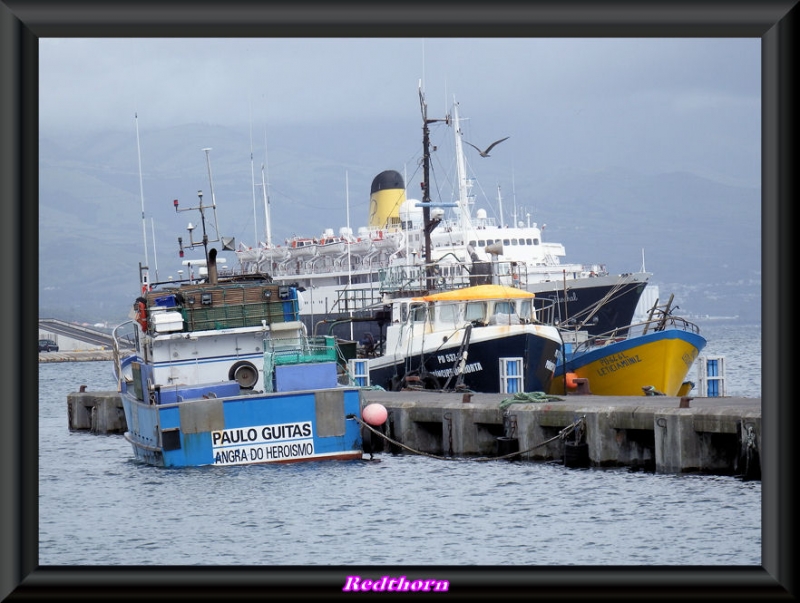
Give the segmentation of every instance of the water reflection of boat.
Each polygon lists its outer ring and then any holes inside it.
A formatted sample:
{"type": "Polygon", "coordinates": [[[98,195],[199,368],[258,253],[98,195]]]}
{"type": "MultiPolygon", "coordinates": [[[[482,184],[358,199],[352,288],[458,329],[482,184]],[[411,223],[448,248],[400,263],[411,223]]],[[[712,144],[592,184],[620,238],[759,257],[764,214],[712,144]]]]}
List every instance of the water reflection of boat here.
{"type": "Polygon", "coordinates": [[[698,326],[679,316],[674,315],[671,296],[665,305],[659,306],[657,300],[645,319],[622,329],[592,336],[583,330],[563,330],[564,352],[558,363],[549,393],[562,394],[577,390],[579,385],[596,395],[634,396],[651,395],[677,396],[686,394],[692,387],[686,378],[695,360],[707,343],[698,326]]]}

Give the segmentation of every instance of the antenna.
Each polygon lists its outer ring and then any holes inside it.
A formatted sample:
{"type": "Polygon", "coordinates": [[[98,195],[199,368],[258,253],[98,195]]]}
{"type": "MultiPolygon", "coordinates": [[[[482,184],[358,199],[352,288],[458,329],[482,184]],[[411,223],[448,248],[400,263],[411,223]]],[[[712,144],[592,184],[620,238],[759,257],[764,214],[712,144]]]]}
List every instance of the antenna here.
{"type": "MultiPolygon", "coordinates": [[[[347,240],[347,251],[348,273],[348,294],[352,285],[351,270],[351,257],[350,253],[351,237],[349,236],[350,230],[349,192],[349,175],[347,169],[345,173],[346,195],[346,211],[347,231],[348,235],[347,240]]],[[[354,329],[352,320],[350,320],[350,339],[354,340],[354,329]]],[[[352,305],[350,307],[350,318],[353,318],[352,305]]]]}
{"type": "MultiPolygon", "coordinates": [[[[192,248],[202,245],[204,249],[204,254],[207,266],[209,263],[209,257],[208,242],[221,242],[223,250],[235,250],[235,238],[218,237],[210,240],[207,233],[205,211],[208,207],[203,205],[203,190],[198,191],[199,204],[195,207],[183,208],[179,208],[179,202],[176,198],[173,203],[176,212],[191,211],[195,210],[199,211],[200,215],[202,231],[202,241],[194,241],[193,236],[193,231],[197,227],[190,222],[187,227],[189,234],[189,244],[184,246],[182,237],[178,237],[180,258],[184,256],[184,251],[185,247],[192,248]]],[[[216,211],[214,211],[215,230],[219,233],[219,229],[216,223],[216,211]]]]}
{"type": "MultiPolygon", "coordinates": [[[[500,221],[501,227],[504,223],[503,206],[502,204],[501,189],[499,182],[497,185],[497,197],[500,217],[500,221]]],[[[514,225],[516,228],[516,214],[514,214],[514,218],[515,222],[514,225]]]]}
{"type": "Polygon", "coordinates": [[[155,266],[156,281],[159,281],[158,271],[158,267],[156,249],[156,243],[154,227],[154,221],[151,216],[151,235],[153,243],[154,262],[155,266]]]}
{"type": "Polygon", "coordinates": [[[255,191],[256,187],[254,175],[253,141],[252,128],[252,103],[250,103],[250,150],[251,172],[253,206],[254,226],[254,235],[255,233],[254,245],[257,246],[258,242],[257,221],[256,198],[256,193],[255,191]]]}
{"type": "Polygon", "coordinates": [[[265,154],[265,161],[262,165],[262,181],[265,210],[265,223],[267,242],[268,247],[271,247],[271,218],[269,204],[269,200],[267,188],[267,184],[269,180],[268,175],[268,153],[266,127],[265,128],[264,134],[265,154]],[[267,170],[267,175],[265,181],[265,165],[267,170]]]}
{"type": "Polygon", "coordinates": [[[141,202],[142,227],[143,229],[144,254],[145,264],[144,268],[146,271],[148,262],[146,232],[146,223],[144,205],[143,186],[142,177],[141,158],[138,123],[138,112],[135,112],[135,120],[136,132],[139,173],[140,194],[141,202]]]}
{"type": "Polygon", "coordinates": [[[210,156],[209,154],[212,149],[210,148],[205,148],[201,150],[203,150],[206,154],[207,165],[212,204],[211,205],[214,215],[214,225],[216,232],[217,237],[219,237],[218,218],[217,220],[216,205],[215,196],[213,187],[213,183],[210,160],[210,156]]]}

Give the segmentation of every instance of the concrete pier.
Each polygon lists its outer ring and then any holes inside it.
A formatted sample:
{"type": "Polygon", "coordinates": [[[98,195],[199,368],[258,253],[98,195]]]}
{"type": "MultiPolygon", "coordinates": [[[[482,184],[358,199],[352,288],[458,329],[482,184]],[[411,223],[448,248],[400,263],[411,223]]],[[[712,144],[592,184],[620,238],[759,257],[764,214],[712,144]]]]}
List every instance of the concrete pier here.
{"type": "Polygon", "coordinates": [[[82,389],[78,392],[68,394],[67,400],[68,426],[71,431],[87,430],[97,434],[123,434],[126,429],[126,422],[121,397],[117,391],[86,392],[82,389]]]}
{"type": "Polygon", "coordinates": [[[510,397],[503,394],[462,394],[421,391],[399,392],[366,390],[365,403],[380,403],[388,409],[388,420],[382,431],[394,440],[414,450],[429,454],[460,457],[497,455],[497,438],[516,438],[520,454],[514,459],[564,462],[565,446],[570,443],[585,445],[591,466],[600,467],[624,466],[674,474],[694,472],[760,478],[761,400],[757,398],[684,398],[660,396],[622,397],[583,395],[560,396],[533,402],[513,403],[501,409],[501,403],[510,397]],[[577,424],[581,433],[566,428],[577,424]],[[577,435],[581,436],[580,443],[572,439],[577,435]]]}
{"type": "MultiPolygon", "coordinates": [[[[566,462],[565,451],[570,444],[582,445],[588,454],[588,465],[596,467],[628,467],[669,474],[700,473],[723,475],[740,475],[749,479],[761,479],[761,398],[636,396],[620,397],[585,395],[552,396],[540,401],[524,402],[501,406],[510,396],[502,394],[471,394],[418,391],[390,392],[366,389],[363,393],[364,404],[380,403],[388,410],[388,419],[381,432],[410,451],[370,434],[376,451],[416,452],[445,457],[498,457],[498,439],[512,439],[520,453],[512,460],[566,462]]],[[[118,392],[83,392],[68,394],[69,429],[90,430],[94,433],[124,433],[126,426],[121,400],[118,392]]]]}
{"type": "Polygon", "coordinates": [[[96,350],[76,350],[53,352],[40,352],[38,355],[38,361],[41,363],[64,362],[102,361],[108,361],[113,360],[113,350],[108,350],[98,349],[96,350]]]}

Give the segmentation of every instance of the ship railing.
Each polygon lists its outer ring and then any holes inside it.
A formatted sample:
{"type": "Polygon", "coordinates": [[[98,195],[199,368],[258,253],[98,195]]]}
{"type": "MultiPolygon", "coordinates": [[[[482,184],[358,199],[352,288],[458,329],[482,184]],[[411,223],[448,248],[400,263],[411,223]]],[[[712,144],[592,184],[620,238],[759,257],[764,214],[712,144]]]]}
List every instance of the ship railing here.
{"type": "Polygon", "coordinates": [[[335,313],[345,313],[365,310],[379,303],[382,299],[381,292],[377,289],[373,287],[353,288],[349,287],[337,290],[337,298],[334,302],[330,312],[335,313]]]}
{"type": "Polygon", "coordinates": [[[655,332],[675,329],[697,334],[701,333],[699,326],[680,316],[664,315],[632,323],[623,327],[619,327],[597,335],[590,335],[575,346],[575,351],[578,352],[640,336],[650,332],[655,332]]]}
{"type": "Polygon", "coordinates": [[[349,271],[363,271],[371,268],[384,266],[388,260],[387,250],[374,250],[366,254],[361,255],[355,254],[350,254],[350,265],[348,270],[347,253],[343,254],[337,258],[332,256],[316,256],[308,261],[290,257],[278,263],[268,271],[274,277],[327,275],[332,274],[345,274],[349,271]]]}
{"type": "Polygon", "coordinates": [[[130,356],[130,352],[138,349],[139,332],[138,323],[133,320],[128,320],[116,326],[112,331],[112,354],[114,375],[117,380],[119,389],[124,378],[124,360],[130,356]],[[123,359],[123,351],[129,352],[123,359]]]}
{"type": "Polygon", "coordinates": [[[402,265],[398,266],[390,266],[379,270],[380,293],[396,294],[405,291],[417,291],[426,289],[425,285],[427,277],[425,273],[424,267],[417,265],[402,265]]]}
{"type": "Polygon", "coordinates": [[[556,307],[557,301],[549,298],[539,298],[533,297],[533,306],[535,310],[537,323],[540,323],[550,325],[556,325],[557,317],[556,307]]]}
{"type": "Polygon", "coordinates": [[[273,392],[272,376],[277,366],[301,365],[306,364],[338,361],[338,353],[334,336],[303,336],[279,338],[268,338],[263,340],[263,363],[264,385],[265,391],[273,392]]]}
{"type": "Polygon", "coordinates": [[[285,365],[337,361],[337,355],[334,336],[304,336],[291,338],[270,338],[264,340],[265,355],[271,355],[273,365],[285,365]]]}
{"type": "Polygon", "coordinates": [[[425,267],[420,265],[408,266],[401,265],[389,267],[379,270],[380,292],[395,295],[405,292],[429,291],[433,289],[441,291],[488,284],[497,284],[525,289],[528,283],[527,266],[523,261],[486,261],[466,262],[458,261],[452,262],[442,261],[432,264],[430,274],[426,273],[425,267]]]}

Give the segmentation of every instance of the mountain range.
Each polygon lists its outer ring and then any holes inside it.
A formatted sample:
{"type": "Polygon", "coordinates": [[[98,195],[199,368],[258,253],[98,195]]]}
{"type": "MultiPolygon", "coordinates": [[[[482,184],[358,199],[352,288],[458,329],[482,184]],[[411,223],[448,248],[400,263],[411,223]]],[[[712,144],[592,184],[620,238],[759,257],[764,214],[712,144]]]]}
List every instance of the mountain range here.
{"type": "MultiPolygon", "coordinates": [[[[391,169],[405,175],[408,198],[419,198],[421,140],[417,131],[398,136],[402,124],[383,123],[370,127],[363,124],[343,124],[323,142],[312,128],[277,128],[261,141],[248,129],[196,123],[163,129],[119,131],[39,133],[39,316],[81,322],[113,324],[125,319],[139,289],[139,264],[149,264],[151,278],[179,277],[178,236],[189,244],[188,222],[199,224],[200,190],[206,212],[215,212],[220,232],[210,231],[209,238],[232,237],[248,246],[266,238],[265,205],[270,206],[272,242],[281,243],[292,234],[318,236],[326,229],[350,225],[353,231],[366,224],[371,181],[379,172],[391,169]],[[367,132],[355,140],[352,131],[367,132]]],[[[737,317],[744,321],[761,321],[761,189],[718,181],[709,176],[689,172],[641,173],[619,165],[593,171],[570,168],[541,173],[531,167],[527,176],[510,175],[498,151],[488,158],[473,157],[484,185],[474,181],[475,209],[485,207],[491,215],[545,225],[543,238],[566,246],[566,262],[604,263],[613,274],[647,269],[663,297],[672,293],[683,314],[737,317]]],[[[433,152],[432,190],[444,195],[453,178],[439,150],[433,152]]],[[[515,175],[522,165],[533,165],[529,157],[514,157],[515,175]]],[[[202,248],[186,250],[186,258],[202,258],[202,248]]],[[[193,231],[193,241],[200,241],[199,230],[193,231]]]]}

